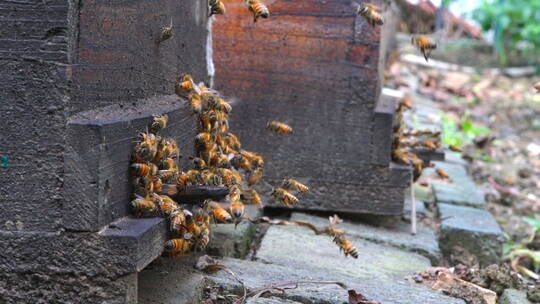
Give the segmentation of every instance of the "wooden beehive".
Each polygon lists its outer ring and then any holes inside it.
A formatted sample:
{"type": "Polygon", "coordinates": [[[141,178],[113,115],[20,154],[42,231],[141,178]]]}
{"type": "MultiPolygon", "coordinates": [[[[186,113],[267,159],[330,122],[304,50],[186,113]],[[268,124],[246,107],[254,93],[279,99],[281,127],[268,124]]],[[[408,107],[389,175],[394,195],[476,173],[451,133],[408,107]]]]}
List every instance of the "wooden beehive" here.
{"type": "MultiPolygon", "coordinates": [[[[266,1],[271,12],[269,19],[260,19],[254,24],[249,11],[238,0],[226,0],[227,12],[226,18],[216,18],[213,23],[214,60],[216,68],[215,87],[229,97],[236,98],[235,114],[245,148],[260,151],[267,159],[265,178],[273,186],[286,177],[294,177],[310,186],[310,193],[303,195],[297,208],[303,209],[380,214],[401,214],[403,206],[403,193],[410,176],[409,168],[391,163],[391,133],[395,101],[389,98],[380,98],[381,69],[384,65],[384,35],[381,36],[381,27],[373,27],[356,14],[358,3],[347,0],[316,1],[312,0],[266,1]],[[280,120],[294,127],[294,135],[281,137],[271,136],[265,127],[268,120],[280,120]]],[[[380,1],[375,3],[384,8],[388,6],[380,1]]],[[[391,30],[385,29],[386,35],[391,35],[391,30]]]]}

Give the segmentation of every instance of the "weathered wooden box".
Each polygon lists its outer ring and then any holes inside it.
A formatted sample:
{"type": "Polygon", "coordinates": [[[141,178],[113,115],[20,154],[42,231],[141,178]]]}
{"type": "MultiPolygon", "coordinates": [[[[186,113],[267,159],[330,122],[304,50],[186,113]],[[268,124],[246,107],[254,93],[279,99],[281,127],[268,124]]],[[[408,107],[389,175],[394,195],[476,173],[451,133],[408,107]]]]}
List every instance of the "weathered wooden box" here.
{"type": "MultiPolygon", "coordinates": [[[[265,171],[266,179],[272,186],[289,177],[296,178],[310,186],[310,192],[302,197],[297,208],[303,209],[375,214],[400,214],[403,209],[403,192],[410,177],[410,168],[391,163],[391,134],[396,100],[381,97],[381,72],[384,66],[386,36],[391,35],[392,28],[371,27],[361,16],[356,15],[358,3],[347,0],[317,1],[311,0],[267,1],[271,16],[253,23],[250,13],[238,0],[225,0],[228,9],[226,18],[217,18],[213,24],[214,61],[216,68],[215,87],[226,95],[237,99],[234,123],[245,148],[261,152],[267,159],[265,171]],[[291,124],[295,134],[279,137],[271,135],[265,128],[266,122],[276,120],[291,124]]],[[[386,8],[380,0],[381,7],[386,8]]]]}
{"type": "Polygon", "coordinates": [[[39,1],[6,1],[0,4],[0,59],[3,69],[0,79],[0,110],[2,117],[0,124],[0,155],[6,160],[0,171],[0,303],[137,303],[137,273],[161,253],[166,239],[166,222],[160,218],[133,219],[128,209],[130,198],[129,167],[131,150],[138,132],[144,130],[155,114],[167,113],[173,123],[164,132],[177,140],[184,155],[190,155],[195,128],[195,119],[174,92],[174,83],[181,73],[191,73],[197,80],[210,81],[211,63],[207,57],[209,34],[207,2],[191,0],[122,1],[66,0],[39,1]],[[157,41],[163,27],[173,23],[173,37],[161,43],[157,41]]]}

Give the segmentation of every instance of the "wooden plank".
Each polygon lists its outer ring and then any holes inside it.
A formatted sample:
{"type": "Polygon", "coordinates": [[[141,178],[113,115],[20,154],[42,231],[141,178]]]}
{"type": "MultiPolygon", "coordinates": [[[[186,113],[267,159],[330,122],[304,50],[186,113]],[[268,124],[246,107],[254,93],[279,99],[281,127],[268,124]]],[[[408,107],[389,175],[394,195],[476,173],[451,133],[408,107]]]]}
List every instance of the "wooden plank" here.
{"type": "MultiPolygon", "coordinates": [[[[178,97],[170,96],[147,100],[131,107],[110,106],[93,111],[82,112],[70,119],[68,123],[67,151],[65,161],[65,196],[70,203],[64,205],[64,224],[68,229],[86,231],[97,231],[112,221],[129,214],[129,204],[131,191],[129,165],[133,147],[137,138],[138,132],[145,130],[147,125],[151,122],[153,115],[166,113],[169,117],[170,123],[161,135],[176,139],[182,154],[191,156],[193,147],[192,141],[195,135],[195,118],[178,97]]],[[[187,165],[187,158],[183,158],[183,164],[187,165]]]]}

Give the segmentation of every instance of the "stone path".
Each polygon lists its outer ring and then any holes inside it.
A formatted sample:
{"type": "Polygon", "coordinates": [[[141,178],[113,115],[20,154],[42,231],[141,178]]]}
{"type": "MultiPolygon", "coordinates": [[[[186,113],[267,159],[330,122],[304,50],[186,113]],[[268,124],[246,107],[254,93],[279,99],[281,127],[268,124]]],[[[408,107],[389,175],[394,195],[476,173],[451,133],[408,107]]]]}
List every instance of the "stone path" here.
{"type": "MultiPolygon", "coordinates": [[[[502,250],[502,232],[490,213],[484,210],[485,203],[468,174],[468,165],[455,152],[445,151],[446,160],[434,163],[449,174],[451,182],[434,180],[429,188],[416,185],[417,213],[422,217],[439,216],[440,232],[419,224],[417,236],[410,235],[410,196],[406,199],[404,220],[393,218],[391,227],[378,227],[361,223],[348,221],[340,225],[358,249],[359,259],[346,258],[328,236],[316,235],[310,230],[301,227],[273,226],[268,229],[253,260],[238,259],[245,257],[256,228],[248,223],[240,224],[235,231],[233,224],[221,224],[214,230],[216,242],[210,244],[209,253],[226,257],[221,262],[241,279],[249,291],[273,283],[295,281],[340,281],[371,299],[385,303],[466,303],[460,299],[452,298],[413,282],[411,277],[414,273],[438,264],[443,257],[452,259],[454,251],[473,253],[482,265],[490,264],[499,258],[502,250]]],[[[226,272],[220,271],[212,275],[204,275],[193,269],[197,256],[176,259],[160,258],[139,274],[139,303],[200,303],[205,290],[213,286],[220,289],[225,293],[242,294],[241,285],[226,272]]],[[[347,291],[335,285],[300,284],[297,288],[274,293],[269,298],[249,299],[248,303],[347,303],[347,291]]],[[[418,97],[413,111],[408,119],[411,127],[419,129],[438,129],[440,117],[436,104],[424,98],[418,97]]],[[[320,226],[327,225],[327,218],[297,212],[291,215],[291,220],[305,220],[320,226]]],[[[523,303],[513,301],[520,296],[509,292],[503,298],[506,303],[523,303]]],[[[432,168],[423,173],[428,176],[435,174],[432,168]]]]}

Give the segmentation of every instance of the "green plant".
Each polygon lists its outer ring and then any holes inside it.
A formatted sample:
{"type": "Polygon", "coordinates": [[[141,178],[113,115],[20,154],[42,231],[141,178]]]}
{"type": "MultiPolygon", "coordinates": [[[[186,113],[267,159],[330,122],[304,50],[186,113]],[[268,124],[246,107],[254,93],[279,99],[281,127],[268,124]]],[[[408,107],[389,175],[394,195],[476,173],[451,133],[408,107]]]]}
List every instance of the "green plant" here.
{"type": "MultiPolygon", "coordinates": [[[[531,53],[536,54],[540,49],[540,1],[522,0],[483,0],[479,7],[473,13],[473,18],[480,23],[484,31],[495,30],[495,47],[501,64],[506,64],[509,51],[515,51],[519,54],[526,55],[531,53]]],[[[534,55],[532,60],[536,60],[534,55]]]]}
{"type": "Polygon", "coordinates": [[[471,143],[477,136],[490,134],[491,132],[490,128],[482,127],[477,125],[472,122],[467,114],[458,121],[447,115],[442,115],[442,143],[455,146],[461,146],[465,144],[471,143]]]}

